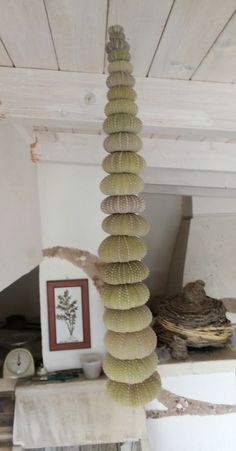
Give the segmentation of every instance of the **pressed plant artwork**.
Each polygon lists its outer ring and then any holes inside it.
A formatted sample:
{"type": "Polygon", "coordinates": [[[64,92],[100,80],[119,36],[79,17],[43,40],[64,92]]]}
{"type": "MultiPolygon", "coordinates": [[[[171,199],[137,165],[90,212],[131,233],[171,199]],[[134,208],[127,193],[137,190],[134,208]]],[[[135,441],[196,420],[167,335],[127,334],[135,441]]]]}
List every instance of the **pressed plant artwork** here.
{"type": "Polygon", "coordinates": [[[49,333],[49,342],[50,350],[61,350],[85,348],[90,348],[90,334],[89,311],[88,284],[88,279],[68,280],[47,281],[48,303],[49,333]]]}
{"type": "Polygon", "coordinates": [[[63,295],[58,295],[57,298],[58,302],[56,308],[60,313],[57,313],[56,318],[58,320],[59,320],[63,321],[67,328],[69,333],[69,338],[73,340],[73,334],[75,329],[77,317],[78,305],[78,301],[76,300],[72,300],[72,296],[69,293],[68,289],[64,291],[63,295]]]}
{"type": "Polygon", "coordinates": [[[123,27],[115,25],[109,28],[109,41],[106,47],[108,58],[108,72],[107,85],[109,89],[107,95],[108,102],[105,108],[106,118],[103,125],[103,129],[107,135],[104,142],[104,149],[109,153],[103,162],[103,169],[107,174],[100,184],[100,189],[107,197],[102,201],[101,208],[104,213],[109,215],[104,220],[102,224],[103,229],[109,236],[104,239],[99,248],[99,256],[104,264],[101,270],[101,274],[104,284],[101,290],[101,298],[105,308],[104,322],[108,330],[105,337],[105,345],[107,353],[104,359],[103,369],[108,378],[108,391],[113,399],[124,404],[134,406],[144,405],[156,397],[160,389],[160,377],[156,370],[157,365],[156,346],[156,335],[150,326],[152,321],[152,313],[145,304],[149,298],[149,291],[144,281],[148,276],[149,271],[146,265],[141,261],[147,253],[147,248],[141,238],[148,233],[149,226],[144,217],[139,214],[145,210],[145,201],[138,195],[144,189],[144,183],[139,174],[146,166],[144,158],[138,154],[142,147],[142,141],[138,134],[142,129],[142,121],[137,117],[138,107],[135,101],[137,96],[134,88],[135,80],[132,74],[133,67],[130,61],[129,45],[125,37],[123,27]]]}

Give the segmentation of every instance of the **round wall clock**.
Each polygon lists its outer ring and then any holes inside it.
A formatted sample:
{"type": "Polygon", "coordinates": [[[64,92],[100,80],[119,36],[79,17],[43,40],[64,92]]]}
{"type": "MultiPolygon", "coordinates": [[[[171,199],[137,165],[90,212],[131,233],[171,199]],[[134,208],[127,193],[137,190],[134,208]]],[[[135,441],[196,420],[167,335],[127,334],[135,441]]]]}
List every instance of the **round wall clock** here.
{"type": "Polygon", "coordinates": [[[21,378],[30,376],[34,375],[35,371],[34,360],[32,355],[28,349],[22,348],[16,348],[9,352],[6,357],[4,362],[3,373],[3,378],[21,378]]]}

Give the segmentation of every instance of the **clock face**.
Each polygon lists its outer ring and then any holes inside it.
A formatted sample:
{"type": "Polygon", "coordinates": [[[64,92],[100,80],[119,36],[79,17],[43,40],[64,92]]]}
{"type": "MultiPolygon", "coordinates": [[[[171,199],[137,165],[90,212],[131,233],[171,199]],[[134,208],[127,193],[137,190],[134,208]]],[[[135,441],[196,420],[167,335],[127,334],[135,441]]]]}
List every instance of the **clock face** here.
{"type": "Polygon", "coordinates": [[[18,348],[11,351],[7,356],[5,362],[6,369],[7,369],[9,373],[16,377],[21,377],[25,375],[28,375],[31,370],[32,366],[34,366],[33,359],[31,353],[26,349],[22,348],[18,348]]]}

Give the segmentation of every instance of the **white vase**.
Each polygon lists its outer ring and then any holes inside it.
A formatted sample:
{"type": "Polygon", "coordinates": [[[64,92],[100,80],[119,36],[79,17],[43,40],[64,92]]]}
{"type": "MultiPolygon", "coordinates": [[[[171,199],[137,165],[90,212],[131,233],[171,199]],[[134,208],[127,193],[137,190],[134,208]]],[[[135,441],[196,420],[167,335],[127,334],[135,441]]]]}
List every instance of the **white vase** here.
{"type": "Polygon", "coordinates": [[[98,353],[88,353],[80,356],[80,359],[83,371],[86,378],[91,379],[95,379],[99,377],[101,373],[102,369],[102,356],[98,353]]]}

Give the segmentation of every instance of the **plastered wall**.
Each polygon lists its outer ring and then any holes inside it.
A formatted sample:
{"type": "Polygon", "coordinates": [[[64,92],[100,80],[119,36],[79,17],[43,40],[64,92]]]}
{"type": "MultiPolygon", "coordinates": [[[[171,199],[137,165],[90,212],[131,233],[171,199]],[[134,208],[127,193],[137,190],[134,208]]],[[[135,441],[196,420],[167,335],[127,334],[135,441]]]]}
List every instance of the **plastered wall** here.
{"type": "Polygon", "coordinates": [[[0,228],[0,253],[1,259],[0,282],[0,292],[19,278],[37,266],[41,260],[41,227],[40,223],[36,169],[35,165],[30,158],[30,151],[29,147],[15,127],[9,125],[1,124],[0,129],[0,207],[1,211],[0,228]]]}

